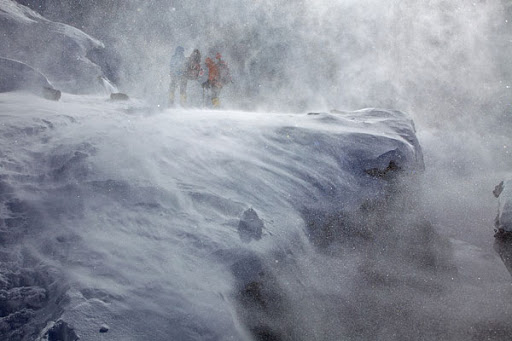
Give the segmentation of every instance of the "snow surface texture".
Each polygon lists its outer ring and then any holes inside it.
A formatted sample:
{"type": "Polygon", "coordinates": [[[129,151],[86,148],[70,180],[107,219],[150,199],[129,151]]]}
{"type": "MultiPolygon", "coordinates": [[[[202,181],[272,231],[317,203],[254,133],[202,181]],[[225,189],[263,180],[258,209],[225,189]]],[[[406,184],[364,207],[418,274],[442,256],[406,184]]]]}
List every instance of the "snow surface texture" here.
{"type": "MultiPolygon", "coordinates": [[[[464,131],[422,131],[428,168],[420,177],[427,185],[419,186],[416,176],[423,167],[423,157],[410,120],[400,112],[389,110],[296,114],[169,110],[161,112],[126,97],[81,97],[64,93],[61,103],[51,102],[22,93],[0,94],[0,339],[13,340],[259,340],[510,340],[510,278],[502,263],[512,272],[511,245],[502,243],[495,246],[503,262],[491,250],[485,228],[494,217],[494,201],[481,200],[497,182],[488,174],[497,165],[487,151],[489,141],[464,131]]],[[[116,90],[85,57],[92,57],[102,44],[72,27],[50,22],[12,1],[0,0],[1,56],[21,60],[65,91],[84,91],[103,82],[104,95],[116,94],[116,90]]],[[[141,74],[154,83],[159,77],[148,76],[148,64],[160,75],[168,54],[169,32],[164,30],[165,41],[153,40],[163,53],[138,54],[138,49],[147,43],[147,35],[122,31],[143,45],[124,39],[145,63],[136,63],[134,80],[140,84],[141,74]]],[[[354,96],[358,103],[377,94],[354,84],[375,83],[373,67],[356,69],[356,79],[332,90],[341,103],[354,96]]],[[[367,57],[382,60],[382,54],[373,52],[377,40],[389,51],[386,39],[366,39],[371,46],[367,57]]],[[[433,109],[436,91],[425,97],[429,114],[448,116],[446,111],[433,109]]],[[[424,25],[413,8],[411,20],[423,27],[446,27],[444,23],[424,25]]],[[[331,68],[311,69],[326,88],[330,86],[323,71],[331,68]]],[[[459,82],[446,58],[449,80],[473,86],[482,82],[459,82]]],[[[279,87],[282,99],[296,101],[289,87],[279,87]]],[[[416,68],[411,68],[418,84],[429,84],[416,68]]],[[[407,57],[421,65],[423,48],[407,57]]],[[[501,141],[493,134],[494,144],[508,147],[509,134],[501,141]]],[[[266,27],[278,43],[285,40],[270,26],[266,27]]],[[[465,100],[453,106],[457,112],[465,112],[465,100]]],[[[343,54],[344,64],[360,60],[343,54]]],[[[465,46],[468,40],[452,39],[448,41],[465,46]]],[[[452,104],[453,91],[442,91],[452,104]]],[[[488,35],[475,24],[475,30],[486,39],[488,35]]],[[[128,18],[129,29],[141,29],[128,18]]],[[[315,98],[322,92],[313,81],[315,98]]],[[[315,46],[324,46],[326,41],[315,39],[315,46]]],[[[384,18],[377,5],[375,18],[384,18]]],[[[481,17],[480,7],[474,9],[475,17],[481,17]]],[[[443,79],[437,68],[433,79],[443,79]]],[[[511,169],[507,160],[501,168],[511,169]]]]}
{"type": "Polygon", "coordinates": [[[501,182],[495,189],[493,193],[499,200],[499,204],[498,213],[495,221],[495,225],[499,233],[508,232],[512,232],[512,180],[509,179],[501,182]]]}
{"type": "MultiPolygon", "coordinates": [[[[63,319],[84,340],[98,340],[100,327],[106,323],[111,327],[105,334],[116,340],[248,340],[243,319],[236,302],[242,302],[242,311],[250,311],[248,301],[261,300],[275,292],[276,282],[262,280],[263,272],[272,278],[273,268],[293,255],[296,262],[300,254],[311,252],[320,231],[314,230],[328,214],[350,212],[369,200],[383,196],[390,181],[366,174],[365,170],[376,168],[384,170],[393,159],[406,175],[423,168],[422,157],[410,120],[400,112],[369,109],[351,113],[301,115],[211,111],[171,111],[152,113],[136,102],[110,102],[103,98],[65,95],[59,103],[19,94],[0,94],[2,122],[1,180],[2,220],[2,292],[19,299],[4,298],[2,335],[36,335],[51,320],[63,319]]],[[[292,272],[301,272],[304,265],[291,264],[292,272]]],[[[310,290],[324,290],[310,282],[310,290]]],[[[256,333],[263,322],[251,329],[256,333]]]]}
{"type": "Polygon", "coordinates": [[[54,84],[57,89],[68,92],[84,93],[101,91],[102,87],[98,79],[102,74],[101,68],[87,58],[87,52],[95,48],[103,47],[102,43],[73,27],[63,24],[50,21],[30,9],[11,0],[0,0],[0,57],[16,60],[27,64],[44,74],[54,84]]]}

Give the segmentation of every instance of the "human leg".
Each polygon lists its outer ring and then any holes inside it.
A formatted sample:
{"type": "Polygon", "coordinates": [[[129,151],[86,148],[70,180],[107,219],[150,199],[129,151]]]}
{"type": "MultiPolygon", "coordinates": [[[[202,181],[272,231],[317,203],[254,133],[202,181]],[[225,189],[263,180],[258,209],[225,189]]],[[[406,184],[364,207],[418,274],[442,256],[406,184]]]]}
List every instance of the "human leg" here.
{"type": "Polygon", "coordinates": [[[186,92],[187,86],[187,78],[183,76],[180,81],[180,103],[182,106],[186,105],[187,96],[186,92]]]}
{"type": "Polygon", "coordinates": [[[171,80],[169,88],[169,99],[168,104],[169,106],[173,106],[174,105],[175,97],[175,93],[177,85],[177,78],[172,76],[171,75],[171,80]]]}
{"type": "Polygon", "coordinates": [[[220,106],[220,102],[219,97],[222,86],[216,85],[211,88],[212,97],[211,99],[212,105],[214,108],[218,108],[220,106]]]}

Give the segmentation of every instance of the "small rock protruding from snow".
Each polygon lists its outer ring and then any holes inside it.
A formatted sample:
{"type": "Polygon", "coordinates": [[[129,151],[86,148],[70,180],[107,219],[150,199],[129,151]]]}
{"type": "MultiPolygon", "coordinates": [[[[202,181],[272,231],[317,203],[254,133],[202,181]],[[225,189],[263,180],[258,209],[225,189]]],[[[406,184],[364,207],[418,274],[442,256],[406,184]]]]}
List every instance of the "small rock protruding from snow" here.
{"type": "Polygon", "coordinates": [[[243,214],[238,226],[238,230],[240,237],[243,242],[249,242],[253,239],[257,240],[261,239],[263,229],[264,225],[263,221],[259,218],[257,213],[253,208],[249,208],[243,212],[243,214]]]}
{"type": "Polygon", "coordinates": [[[504,183],[502,180],[496,187],[495,185],[495,189],[493,191],[493,195],[497,198],[498,198],[503,190],[504,183]]]}
{"type": "Polygon", "coordinates": [[[110,100],[115,101],[125,101],[129,100],[129,96],[123,93],[112,93],[110,96],[110,100]]]}
{"type": "Polygon", "coordinates": [[[110,328],[107,324],[104,324],[100,327],[99,332],[102,333],[106,333],[108,332],[110,328]]]}
{"type": "Polygon", "coordinates": [[[382,170],[377,168],[373,168],[365,170],[365,173],[373,177],[387,179],[389,176],[390,172],[393,173],[402,169],[398,166],[394,160],[391,160],[386,168],[382,170]]]}

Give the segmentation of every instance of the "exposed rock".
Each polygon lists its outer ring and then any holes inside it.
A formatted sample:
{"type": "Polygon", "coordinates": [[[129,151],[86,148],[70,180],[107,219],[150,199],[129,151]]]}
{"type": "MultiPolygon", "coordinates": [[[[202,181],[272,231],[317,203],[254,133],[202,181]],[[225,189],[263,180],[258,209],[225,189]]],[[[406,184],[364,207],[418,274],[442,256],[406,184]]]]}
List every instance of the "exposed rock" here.
{"type": "Polygon", "coordinates": [[[495,189],[493,191],[493,195],[497,198],[499,197],[503,190],[504,183],[502,180],[496,187],[495,185],[495,189]]]}
{"type": "Polygon", "coordinates": [[[76,333],[73,328],[69,326],[65,321],[59,320],[50,327],[45,334],[41,340],[46,341],[74,341],[79,340],[79,336],[76,333]]]}
{"type": "Polygon", "coordinates": [[[512,240],[512,232],[504,230],[503,228],[496,228],[495,231],[494,237],[501,240],[512,240]]]}
{"type": "Polygon", "coordinates": [[[393,173],[401,170],[401,167],[398,166],[394,160],[391,160],[388,165],[385,169],[381,170],[377,168],[373,168],[365,170],[365,173],[373,177],[386,179],[393,173]]]}
{"type": "Polygon", "coordinates": [[[238,226],[238,230],[241,240],[245,242],[249,242],[253,239],[257,240],[261,239],[263,229],[264,225],[263,221],[259,218],[256,212],[253,208],[248,208],[250,209],[245,210],[240,221],[238,226]]]}
{"type": "Polygon", "coordinates": [[[100,328],[99,332],[102,333],[106,333],[108,332],[110,328],[107,324],[103,324],[100,328]]]}
{"type": "Polygon", "coordinates": [[[129,100],[129,96],[123,93],[112,93],[110,96],[110,100],[115,101],[125,101],[129,100]]]}

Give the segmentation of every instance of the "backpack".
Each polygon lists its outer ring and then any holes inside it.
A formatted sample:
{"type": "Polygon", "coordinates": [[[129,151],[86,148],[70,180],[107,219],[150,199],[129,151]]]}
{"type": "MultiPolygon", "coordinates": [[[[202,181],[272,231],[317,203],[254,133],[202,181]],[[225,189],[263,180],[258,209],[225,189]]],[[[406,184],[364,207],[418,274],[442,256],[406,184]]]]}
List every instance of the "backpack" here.
{"type": "Polygon", "coordinates": [[[190,61],[187,63],[186,75],[188,79],[194,80],[198,79],[198,77],[202,75],[202,69],[200,63],[197,62],[192,60],[188,60],[190,61]]]}
{"type": "Polygon", "coordinates": [[[201,67],[201,55],[198,49],[195,49],[191,55],[187,58],[186,67],[186,74],[185,76],[189,79],[193,80],[197,80],[200,75],[201,77],[203,71],[201,67]]]}

